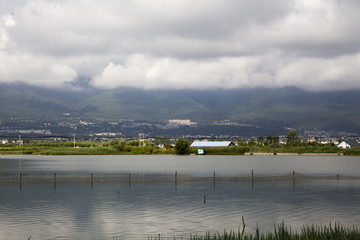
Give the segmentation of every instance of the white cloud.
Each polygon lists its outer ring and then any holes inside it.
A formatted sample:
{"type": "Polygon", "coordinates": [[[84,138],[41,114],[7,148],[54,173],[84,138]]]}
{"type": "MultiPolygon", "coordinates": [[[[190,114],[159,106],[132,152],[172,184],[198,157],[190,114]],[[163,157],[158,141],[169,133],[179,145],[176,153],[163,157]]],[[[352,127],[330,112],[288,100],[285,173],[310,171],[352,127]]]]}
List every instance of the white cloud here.
{"type": "Polygon", "coordinates": [[[192,60],[182,61],[172,58],[153,58],[141,55],[132,56],[123,64],[116,65],[111,62],[100,75],[95,77],[92,82],[94,86],[102,88],[127,87],[131,86],[148,89],[190,89],[195,88],[200,89],[227,88],[240,87],[248,84],[248,78],[247,73],[252,63],[252,59],[230,58],[223,58],[212,61],[198,61],[192,60]]]}
{"type": "Polygon", "coordinates": [[[13,18],[13,16],[9,15],[5,15],[1,18],[0,23],[0,50],[3,49],[5,49],[10,41],[10,37],[8,33],[7,28],[15,26],[16,24],[13,18]]]}
{"type": "Polygon", "coordinates": [[[148,56],[138,55],[131,56],[125,63],[116,65],[115,63],[111,62],[107,65],[103,72],[95,77],[91,83],[95,87],[108,89],[119,87],[133,87],[149,89],[221,89],[246,88],[267,87],[272,88],[288,86],[296,86],[309,91],[326,91],[333,90],[335,85],[337,90],[344,90],[354,88],[354,83],[359,82],[360,76],[358,69],[360,65],[360,54],[329,59],[304,57],[302,58],[288,58],[274,54],[266,56],[246,57],[226,57],[207,61],[193,60],[182,61],[171,58],[152,58],[148,56]],[[270,63],[275,60],[276,64],[270,63]]]}
{"type": "Polygon", "coordinates": [[[17,53],[10,55],[4,52],[0,51],[0,82],[9,83],[23,83],[30,84],[43,87],[63,87],[67,86],[67,83],[74,81],[77,76],[77,72],[70,67],[65,64],[58,62],[54,59],[49,58],[45,58],[42,56],[37,56],[25,53],[17,53]]]}
{"type": "Polygon", "coordinates": [[[360,51],[360,20],[360,2],[356,0],[341,1],[333,0],[257,0],[253,1],[241,0],[203,0],[193,1],[187,0],[153,1],[139,0],[125,1],[109,0],[99,1],[91,0],[63,1],[35,0],[0,1],[0,82],[22,82],[30,84],[59,87],[75,80],[76,76],[86,76],[92,78],[91,85],[102,88],[110,88],[128,86],[150,89],[219,88],[234,88],[295,86],[310,90],[332,90],[360,88],[356,65],[360,51]]]}
{"type": "Polygon", "coordinates": [[[330,59],[308,58],[303,58],[295,59],[291,62],[278,69],[278,74],[276,78],[276,84],[279,86],[295,86],[312,91],[327,91],[336,89],[337,90],[346,90],[354,88],[359,88],[360,80],[360,72],[357,70],[360,65],[360,53],[355,55],[349,56],[348,55],[330,59]]]}

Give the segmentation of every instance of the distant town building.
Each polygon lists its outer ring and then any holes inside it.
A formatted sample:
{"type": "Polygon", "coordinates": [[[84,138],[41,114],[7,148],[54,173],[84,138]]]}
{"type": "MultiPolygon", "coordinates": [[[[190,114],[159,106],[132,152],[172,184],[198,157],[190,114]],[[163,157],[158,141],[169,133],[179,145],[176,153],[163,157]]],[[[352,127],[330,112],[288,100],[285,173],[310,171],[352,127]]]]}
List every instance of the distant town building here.
{"type": "Polygon", "coordinates": [[[114,136],[121,135],[121,133],[117,132],[99,132],[101,133],[96,133],[93,135],[98,136],[114,136]]]}
{"type": "Polygon", "coordinates": [[[79,122],[80,124],[85,126],[90,125],[94,125],[94,123],[90,122],[88,122],[80,120],[79,122]]]}
{"type": "Polygon", "coordinates": [[[190,121],[192,120],[187,119],[174,119],[167,121],[171,124],[179,125],[188,126],[196,124],[196,123],[190,121]]]}

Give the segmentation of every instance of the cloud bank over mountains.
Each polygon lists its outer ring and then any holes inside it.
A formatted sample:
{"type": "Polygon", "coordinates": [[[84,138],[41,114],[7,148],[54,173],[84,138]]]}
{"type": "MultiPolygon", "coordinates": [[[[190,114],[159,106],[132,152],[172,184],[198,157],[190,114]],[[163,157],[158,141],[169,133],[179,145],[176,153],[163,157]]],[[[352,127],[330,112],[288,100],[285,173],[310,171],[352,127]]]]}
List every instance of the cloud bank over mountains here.
{"type": "Polygon", "coordinates": [[[78,88],[76,83],[80,77],[87,77],[93,87],[109,89],[123,86],[150,89],[225,89],[267,87],[272,88],[292,86],[311,91],[329,91],[355,89],[360,89],[360,0],[311,0],[200,0],[196,1],[184,0],[155,1],[137,0],[106,0],[102,1],[90,0],[16,0],[12,1],[0,0],[0,83],[22,83],[53,88],[78,88]]]}

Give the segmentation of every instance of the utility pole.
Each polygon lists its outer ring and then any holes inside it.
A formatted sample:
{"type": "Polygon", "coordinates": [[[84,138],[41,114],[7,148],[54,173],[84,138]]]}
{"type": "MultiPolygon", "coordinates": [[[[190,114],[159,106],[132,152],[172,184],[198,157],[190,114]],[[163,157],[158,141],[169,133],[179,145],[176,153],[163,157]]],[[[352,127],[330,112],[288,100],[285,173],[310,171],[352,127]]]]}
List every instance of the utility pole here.
{"type": "Polygon", "coordinates": [[[75,134],[73,134],[74,140],[73,138],[74,144],[74,149],[75,147],[75,143],[76,145],[75,138],[75,134]]]}
{"type": "Polygon", "coordinates": [[[144,146],[144,142],[145,134],[143,133],[139,133],[139,147],[142,146],[144,146]]]}

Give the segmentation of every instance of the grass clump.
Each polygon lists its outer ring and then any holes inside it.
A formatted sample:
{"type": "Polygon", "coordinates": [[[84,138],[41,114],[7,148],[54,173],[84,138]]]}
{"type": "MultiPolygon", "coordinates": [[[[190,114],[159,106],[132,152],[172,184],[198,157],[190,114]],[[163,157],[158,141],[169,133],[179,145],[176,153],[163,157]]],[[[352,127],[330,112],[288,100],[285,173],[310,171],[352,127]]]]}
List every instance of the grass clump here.
{"type": "Polygon", "coordinates": [[[286,226],[283,223],[275,226],[273,233],[261,233],[258,227],[256,228],[255,233],[244,234],[240,231],[227,231],[216,233],[207,233],[203,236],[190,236],[190,240],[356,240],[360,239],[360,230],[354,227],[349,229],[338,224],[326,226],[314,226],[316,225],[302,227],[301,232],[292,232],[291,228],[286,226]]]}

